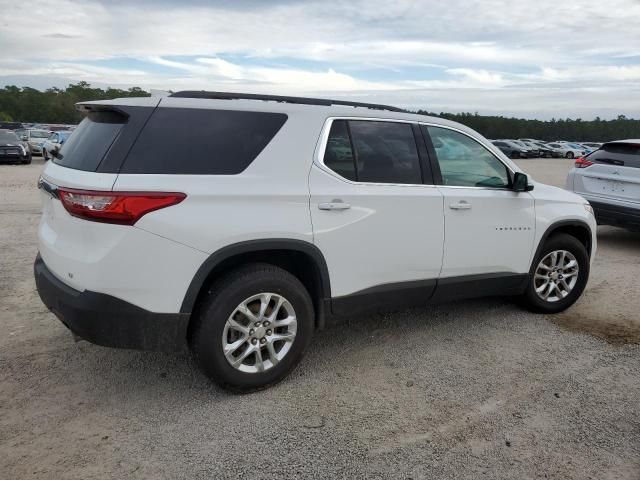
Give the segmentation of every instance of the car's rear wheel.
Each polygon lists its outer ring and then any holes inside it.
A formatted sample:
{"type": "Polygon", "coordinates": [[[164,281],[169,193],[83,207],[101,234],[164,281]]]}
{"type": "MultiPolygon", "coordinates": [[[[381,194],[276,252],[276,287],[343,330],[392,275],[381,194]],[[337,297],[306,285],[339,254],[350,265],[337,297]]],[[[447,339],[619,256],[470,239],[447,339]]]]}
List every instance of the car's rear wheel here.
{"type": "Polygon", "coordinates": [[[523,297],[526,306],[533,311],[544,313],[555,313],[565,310],[575,303],[582,293],[588,281],[590,265],[588,253],[584,245],[576,238],[567,234],[553,234],[546,242],[534,261],[530,274],[530,280],[523,297]]]}
{"type": "Polygon", "coordinates": [[[510,156],[512,159],[516,159],[520,158],[520,153],[516,151],[512,151],[510,156]]]}
{"type": "Polygon", "coordinates": [[[314,326],[314,310],[310,296],[303,284],[294,276],[285,270],[269,264],[249,264],[222,277],[211,286],[199,307],[190,336],[190,346],[195,357],[205,373],[222,387],[239,392],[248,392],[263,389],[280,381],[299,363],[312,337],[314,326]]]}
{"type": "Polygon", "coordinates": [[[42,152],[43,159],[46,161],[48,161],[48,158],[47,153],[45,149],[43,149],[42,152]]]}
{"type": "Polygon", "coordinates": [[[574,157],[574,153],[570,151],[566,153],[566,158],[571,159],[575,158],[574,157]]]}

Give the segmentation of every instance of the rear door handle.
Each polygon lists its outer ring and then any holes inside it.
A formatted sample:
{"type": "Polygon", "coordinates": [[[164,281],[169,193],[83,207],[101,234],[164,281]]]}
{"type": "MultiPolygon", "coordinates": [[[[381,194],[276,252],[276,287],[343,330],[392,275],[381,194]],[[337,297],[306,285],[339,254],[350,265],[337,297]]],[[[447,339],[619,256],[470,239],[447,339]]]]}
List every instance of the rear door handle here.
{"type": "Polygon", "coordinates": [[[450,208],[456,210],[467,210],[471,209],[472,205],[469,203],[465,201],[461,201],[459,202],[450,204],[450,208]]]}
{"type": "Polygon", "coordinates": [[[319,203],[317,207],[321,210],[345,210],[351,208],[350,204],[337,200],[335,200],[331,202],[319,203]]]}

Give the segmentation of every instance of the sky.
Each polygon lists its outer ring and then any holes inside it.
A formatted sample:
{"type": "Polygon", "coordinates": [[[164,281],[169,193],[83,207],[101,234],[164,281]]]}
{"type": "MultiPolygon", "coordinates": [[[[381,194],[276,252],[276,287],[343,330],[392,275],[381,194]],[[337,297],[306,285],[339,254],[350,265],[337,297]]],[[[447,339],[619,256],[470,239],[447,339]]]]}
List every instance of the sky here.
{"type": "Polygon", "coordinates": [[[0,85],[14,84],[42,89],[83,80],[95,85],[167,90],[207,90],[313,96],[389,104],[413,110],[473,112],[530,118],[614,118],[620,114],[640,119],[640,0],[422,0],[314,1],[206,0],[99,0],[93,1],[51,0],[20,1],[0,0],[0,85]]]}

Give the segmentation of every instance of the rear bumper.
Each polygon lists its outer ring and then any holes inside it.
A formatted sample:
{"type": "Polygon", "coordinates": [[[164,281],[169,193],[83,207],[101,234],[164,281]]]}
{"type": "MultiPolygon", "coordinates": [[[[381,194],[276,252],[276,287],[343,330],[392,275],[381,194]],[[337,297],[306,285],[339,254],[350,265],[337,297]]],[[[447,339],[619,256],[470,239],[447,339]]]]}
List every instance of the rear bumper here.
{"type": "Polygon", "coordinates": [[[627,228],[640,229],[640,208],[636,208],[610,204],[589,200],[590,203],[594,210],[597,222],[601,225],[607,225],[618,226],[627,228]]]}
{"type": "Polygon", "coordinates": [[[186,346],[187,333],[189,314],[154,313],[109,295],[88,291],[80,292],[68,286],[56,278],[47,267],[39,254],[34,265],[34,272],[37,289],[42,301],[60,320],[75,335],[92,343],[103,346],[141,350],[174,351],[183,350],[186,346]]]}

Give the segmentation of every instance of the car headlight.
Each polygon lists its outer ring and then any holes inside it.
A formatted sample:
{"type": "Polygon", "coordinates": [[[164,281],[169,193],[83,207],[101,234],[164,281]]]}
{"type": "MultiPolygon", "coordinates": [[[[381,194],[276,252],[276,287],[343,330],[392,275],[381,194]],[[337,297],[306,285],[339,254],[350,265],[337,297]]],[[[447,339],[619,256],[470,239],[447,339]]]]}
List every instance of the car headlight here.
{"type": "Polygon", "coordinates": [[[586,211],[591,214],[594,215],[595,215],[594,212],[593,207],[589,204],[588,203],[583,205],[586,211]]]}

